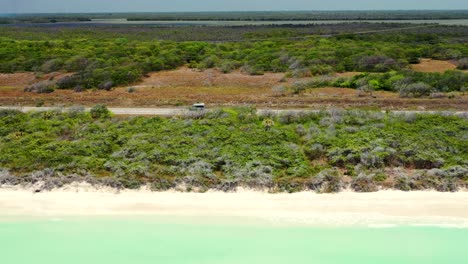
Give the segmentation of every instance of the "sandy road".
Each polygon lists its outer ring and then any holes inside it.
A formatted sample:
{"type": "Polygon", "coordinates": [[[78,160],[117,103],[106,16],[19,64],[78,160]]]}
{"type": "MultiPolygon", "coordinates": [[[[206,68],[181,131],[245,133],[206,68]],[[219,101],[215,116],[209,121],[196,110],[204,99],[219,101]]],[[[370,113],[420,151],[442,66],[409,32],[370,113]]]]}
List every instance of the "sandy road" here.
{"type": "MultiPolygon", "coordinates": [[[[110,111],[116,115],[157,116],[173,116],[190,112],[189,108],[109,108],[110,111]]],[[[260,115],[264,115],[268,113],[279,115],[286,113],[297,113],[302,112],[317,113],[322,110],[304,109],[297,110],[291,109],[258,109],[257,112],[260,115]]],[[[6,107],[0,107],[0,110],[8,109],[12,109],[17,110],[24,112],[34,112],[59,110],[60,111],[66,111],[71,108],[51,107],[20,107],[14,106],[6,107]]],[[[451,115],[457,115],[459,116],[468,115],[468,111],[460,111],[456,112],[452,111],[390,111],[391,113],[400,114],[434,114],[439,113],[451,115]]],[[[90,111],[91,108],[85,108],[85,111],[90,111]]],[[[205,111],[209,111],[213,109],[209,109],[205,111]]]]}
{"type": "MultiPolygon", "coordinates": [[[[190,111],[186,108],[108,108],[112,113],[116,115],[141,115],[146,116],[144,115],[153,116],[172,116],[190,111]]],[[[39,112],[59,110],[60,111],[66,111],[71,108],[53,107],[0,107],[0,110],[9,109],[18,110],[24,112],[39,112]]],[[[84,108],[85,111],[90,111],[92,108],[84,108]]]]}

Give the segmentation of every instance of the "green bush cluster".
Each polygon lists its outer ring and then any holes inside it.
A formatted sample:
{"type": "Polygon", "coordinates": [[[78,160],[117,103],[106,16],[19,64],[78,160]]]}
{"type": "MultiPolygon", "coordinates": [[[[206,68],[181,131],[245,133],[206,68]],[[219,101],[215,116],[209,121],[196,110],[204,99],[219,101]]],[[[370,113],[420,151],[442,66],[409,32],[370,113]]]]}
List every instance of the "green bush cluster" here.
{"type": "Polygon", "coordinates": [[[261,116],[255,114],[255,108],[226,109],[207,112],[200,116],[185,115],[173,118],[147,117],[112,117],[104,106],[95,106],[90,113],[84,112],[83,108],[75,107],[64,112],[54,111],[31,113],[27,114],[11,110],[0,110],[0,168],[4,168],[1,181],[5,183],[43,182],[48,189],[74,180],[81,179],[118,188],[137,188],[148,183],[153,190],[164,190],[183,185],[186,191],[204,191],[210,189],[230,191],[239,186],[292,192],[309,189],[319,192],[337,192],[346,187],[346,177],[353,179],[350,186],[357,191],[373,191],[389,177],[384,172],[386,168],[420,169],[422,175],[409,178],[395,179],[395,188],[401,189],[434,188],[441,190],[451,190],[453,184],[459,187],[466,183],[468,160],[467,120],[460,117],[432,114],[417,115],[389,114],[376,112],[332,110],[319,113],[300,112],[261,116]],[[437,183],[429,184],[432,177],[439,177],[437,183]],[[270,129],[265,129],[265,123],[270,123],[270,129]]]}
{"type": "Polygon", "coordinates": [[[391,71],[384,73],[364,73],[348,78],[338,78],[331,76],[319,76],[307,81],[294,83],[289,89],[294,93],[299,93],[309,89],[331,86],[345,88],[354,88],[366,91],[387,91],[398,92],[404,97],[419,97],[428,96],[432,93],[437,92],[445,92],[464,91],[468,85],[468,73],[460,71],[448,71],[444,73],[424,73],[409,71],[391,71]]]}

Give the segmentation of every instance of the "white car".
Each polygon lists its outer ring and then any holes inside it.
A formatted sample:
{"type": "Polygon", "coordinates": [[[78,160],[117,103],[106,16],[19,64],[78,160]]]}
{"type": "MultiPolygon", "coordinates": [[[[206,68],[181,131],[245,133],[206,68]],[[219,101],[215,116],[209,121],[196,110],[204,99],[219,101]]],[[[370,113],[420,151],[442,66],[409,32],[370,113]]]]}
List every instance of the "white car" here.
{"type": "Polygon", "coordinates": [[[194,103],[190,109],[191,110],[199,110],[197,111],[205,110],[205,104],[203,103],[195,103],[195,105],[194,103]]]}

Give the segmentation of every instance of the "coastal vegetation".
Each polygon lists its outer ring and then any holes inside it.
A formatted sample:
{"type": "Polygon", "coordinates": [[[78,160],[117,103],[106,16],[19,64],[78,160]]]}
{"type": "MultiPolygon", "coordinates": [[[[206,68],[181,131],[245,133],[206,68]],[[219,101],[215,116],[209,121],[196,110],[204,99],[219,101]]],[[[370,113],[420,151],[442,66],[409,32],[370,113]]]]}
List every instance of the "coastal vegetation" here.
{"type": "MultiPolygon", "coordinates": [[[[468,185],[468,118],[445,113],[424,114],[353,110],[353,106],[388,109],[465,109],[467,87],[468,27],[430,24],[350,23],[315,25],[172,26],[116,25],[77,23],[17,24],[0,26],[0,70],[9,80],[2,88],[2,104],[32,104],[38,106],[106,103],[116,106],[182,106],[200,98],[211,105],[259,104],[266,106],[306,107],[320,101],[320,107],[331,109],[317,113],[294,112],[277,115],[270,113],[258,115],[254,107],[227,108],[203,112],[190,112],[170,118],[152,117],[116,117],[102,104],[85,113],[81,106],[63,110],[25,113],[9,110],[0,110],[0,184],[33,185],[38,191],[49,190],[75,181],[86,181],[92,184],[135,189],[146,185],[156,191],[171,189],[203,192],[211,189],[230,191],[244,187],[280,192],[314,191],[321,193],[338,192],[348,187],[360,193],[382,189],[455,191],[468,185]],[[453,67],[439,72],[419,72],[412,67],[424,58],[424,62],[441,61],[453,67]],[[314,90],[322,89],[325,96],[312,97],[314,90]],[[29,78],[20,82],[23,88],[15,84],[15,78],[29,78]],[[352,110],[332,109],[337,105],[342,105],[352,110]]],[[[36,17],[54,22],[89,19],[78,15],[62,17],[36,17]]],[[[172,18],[139,14],[129,20],[155,20],[172,18]]],[[[216,14],[200,14],[199,20],[219,19],[216,14]]],[[[383,19],[398,19],[398,12],[389,15],[376,12],[383,19]]],[[[316,14],[315,19],[329,19],[329,13],[316,14]]],[[[300,13],[290,20],[303,19],[311,14],[300,13]]],[[[375,19],[363,13],[351,13],[363,19],[375,19]]],[[[264,20],[279,18],[265,12],[264,20]]],[[[461,15],[454,11],[449,19],[461,15]]],[[[230,21],[241,18],[225,17],[230,21]]]]}
{"type": "Polygon", "coordinates": [[[267,190],[274,192],[293,192],[309,190],[321,193],[334,192],[349,188],[359,192],[368,192],[382,189],[455,191],[468,186],[468,121],[466,117],[459,117],[446,113],[433,114],[395,113],[375,111],[343,110],[335,109],[316,113],[298,112],[285,113],[278,116],[268,113],[257,115],[254,107],[220,109],[207,112],[190,112],[170,118],[152,117],[114,117],[104,105],[93,107],[91,112],[84,112],[82,107],[75,107],[63,112],[59,110],[42,112],[24,113],[12,110],[0,110],[0,184],[26,185],[31,184],[39,191],[48,190],[76,181],[85,181],[97,185],[134,189],[146,185],[156,191],[171,189],[202,192],[212,189],[230,191],[243,187],[267,190]]]}

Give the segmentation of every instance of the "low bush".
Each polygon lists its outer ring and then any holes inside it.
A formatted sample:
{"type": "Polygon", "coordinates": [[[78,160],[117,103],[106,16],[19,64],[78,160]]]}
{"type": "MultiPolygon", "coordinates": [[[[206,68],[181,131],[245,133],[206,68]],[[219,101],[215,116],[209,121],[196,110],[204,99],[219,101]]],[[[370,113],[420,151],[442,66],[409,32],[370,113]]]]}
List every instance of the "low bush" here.
{"type": "Polygon", "coordinates": [[[76,87],[79,83],[79,79],[75,76],[67,76],[62,78],[57,81],[57,87],[60,89],[70,89],[76,87]]]}
{"type": "Polygon", "coordinates": [[[176,184],[174,181],[162,178],[156,178],[150,185],[150,189],[153,191],[165,191],[173,189],[175,189],[177,185],[176,184]]]}
{"type": "Polygon", "coordinates": [[[411,191],[413,187],[412,187],[414,184],[410,177],[406,176],[408,175],[398,175],[394,180],[394,189],[400,190],[403,191],[411,191]]]}
{"type": "Polygon", "coordinates": [[[232,72],[239,67],[239,63],[234,61],[225,60],[220,64],[219,69],[219,70],[223,73],[227,74],[232,72]]]}
{"type": "Polygon", "coordinates": [[[99,89],[104,90],[110,91],[113,87],[114,86],[114,82],[112,81],[107,81],[100,83],[98,86],[99,89]]]}
{"type": "Polygon", "coordinates": [[[334,169],[327,169],[322,171],[316,176],[311,178],[306,184],[308,188],[315,191],[319,193],[335,193],[339,192],[343,189],[344,185],[343,179],[338,170],[334,169]]]}
{"type": "Polygon", "coordinates": [[[356,178],[355,177],[351,183],[351,187],[354,191],[359,192],[374,192],[378,191],[378,187],[374,180],[375,175],[369,174],[371,175],[364,174],[366,173],[361,173],[356,178]]]}
{"type": "Polygon", "coordinates": [[[424,83],[413,83],[415,84],[410,84],[400,89],[400,97],[405,98],[417,98],[429,96],[433,91],[432,87],[424,83]]]}
{"type": "Polygon", "coordinates": [[[90,109],[90,111],[91,117],[94,119],[102,119],[109,118],[111,115],[111,113],[105,105],[97,105],[90,109]]]}
{"type": "Polygon", "coordinates": [[[377,55],[373,56],[364,56],[358,59],[357,61],[358,69],[359,71],[376,72],[385,72],[390,70],[394,70],[402,68],[402,64],[389,57],[380,55],[377,55]]]}
{"type": "Polygon", "coordinates": [[[25,88],[24,91],[27,92],[32,92],[41,94],[42,93],[51,93],[55,91],[55,87],[56,87],[55,83],[51,81],[41,81],[43,82],[39,82],[25,88]]]}
{"type": "Polygon", "coordinates": [[[304,151],[305,155],[307,156],[309,160],[316,160],[321,158],[325,156],[326,152],[324,146],[320,144],[317,143],[313,144],[309,143],[309,144],[305,146],[304,151]]]}
{"type": "Polygon", "coordinates": [[[266,166],[258,162],[253,161],[246,164],[244,168],[239,170],[232,175],[237,179],[243,184],[250,188],[259,189],[269,188],[273,187],[273,168],[269,166],[266,166]]]}
{"type": "Polygon", "coordinates": [[[255,76],[256,75],[264,75],[264,70],[263,70],[259,67],[247,64],[243,66],[242,66],[240,70],[244,73],[246,74],[255,76]]]}
{"type": "Polygon", "coordinates": [[[468,68],[468,58],[463,58],[457,61],[457,69],[463,70],[467,70],[468,68]]]}

